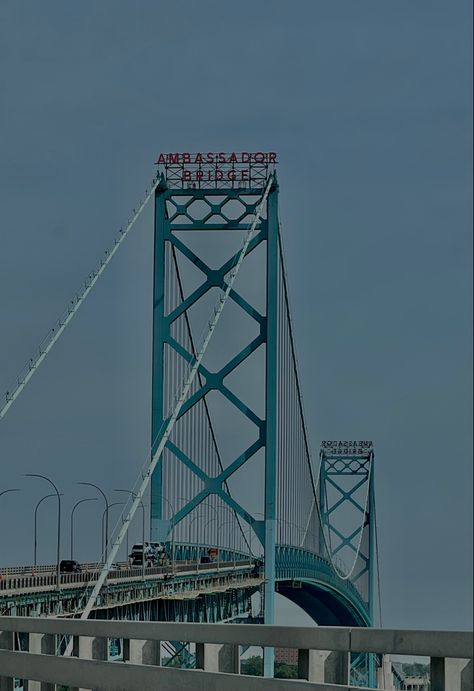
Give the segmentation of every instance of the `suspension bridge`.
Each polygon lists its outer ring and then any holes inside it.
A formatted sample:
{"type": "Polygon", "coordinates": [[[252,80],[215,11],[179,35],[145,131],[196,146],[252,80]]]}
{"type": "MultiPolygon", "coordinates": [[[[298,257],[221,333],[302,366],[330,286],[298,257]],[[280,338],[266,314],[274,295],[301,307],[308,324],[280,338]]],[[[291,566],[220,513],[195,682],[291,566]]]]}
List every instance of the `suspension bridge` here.
{"type": "MultiPolygon", "coordinates": [[[[60,574],[55,565],[42,571],[6,569],[0,582],[0,608],[4,614],[205,622],[252,620],[274,624],[276,591],[294,602],[321,626],[370,627],[374,622],[377,587],[377,546],[374,482],[374,449],[371,441],[323,441],[318,461],[312,457],[305,420],[283,250],[284,234],[278,214],[277,154],[260,152],[236,154],[159,154],[157,175],[128,220],[63,314],[6,393],[0,411],[1,420],[25,390],[73,318],[80,319],[80,309],[122,246],[148,203],[154,205],[153,294],[150,317],[153,321],[151,427],[150,451],[146,459],[129,459],[136,467],[137,479],[104,555],[81,574],[60,574]],[[131,569],[116,563],[117,553],[143,500],[150,501],[150,540],[168,545],[173,557],[171,566],[131,569]],[[202,563],[212,547],[218,560],[202,563]],[[258,612],[252,601],[258,593],[258,612]]],[[[369,685],[374,685],[374,659],[359,654],[353,664],[369,685]]],[[[265,648],[265,673],[273,676],[273,648],[265,648]]],[[[72,641],[60,651],[71,654],[72,641]]]]}

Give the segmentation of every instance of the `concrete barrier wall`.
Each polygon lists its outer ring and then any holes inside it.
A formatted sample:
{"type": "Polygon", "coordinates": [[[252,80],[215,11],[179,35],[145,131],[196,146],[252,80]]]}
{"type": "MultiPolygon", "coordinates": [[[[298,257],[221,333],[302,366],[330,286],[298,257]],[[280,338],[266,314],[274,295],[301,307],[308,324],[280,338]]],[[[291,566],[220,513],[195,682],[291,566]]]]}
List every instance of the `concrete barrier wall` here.
{"type": "Polygon", "coordinates": [[[276,690],[348,688],[349,653],[354,652],[372,652],[386,654],[430,656],[432,663],[432,691],[453,691],[454,687],[468,691],[461,678],[468,679],[469,660],[473,657],[473,632],[389,630],[330,627],[287,627],[247,624],[242,625],[82,620],[23,617],[0,617],[0,691],[12,691],[14,676],[33,680],[39,684],[28,688],[49,688],[43,684],[60,683],[79,689],[127,690],[150,688],[212,691],[224,688],[228,691],[276,690]],[[269,647],[299,648],[299,682],[248,677],[238,674],[238,645],[269,647]],[[202,670],[177,670],[160,667],[159,641],[179,640],[196,643],[196,660],[202,670]],[[66,634],[74,636],[76,657],[66,658],[44,653],[51,648],[52,637],[66,634]],[[339,686],[329,686],[321,675],[321,661],[331,658],[328,654],[322,655],[319,651],[333,651],[340,673],[339,686]],[[124,639],[125,662],[106,662],[107,641],[110,637],[124,639]],[[16,652],[13,643],[15,633],[28,634],[29,652],[16,652]],[[446,665],[446,658],[464,658],[465,664],[446,665]]]}

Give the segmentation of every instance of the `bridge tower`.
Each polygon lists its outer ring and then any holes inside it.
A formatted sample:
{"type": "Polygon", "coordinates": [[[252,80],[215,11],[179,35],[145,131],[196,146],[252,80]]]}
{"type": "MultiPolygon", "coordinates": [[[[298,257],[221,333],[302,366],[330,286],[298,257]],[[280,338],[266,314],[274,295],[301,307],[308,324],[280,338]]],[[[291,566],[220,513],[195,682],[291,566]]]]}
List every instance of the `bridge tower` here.
{"type": "Polygon", "coordinates": [[[371,441],[322,441],[320,453],[319,501],[321,517],[321,530],[325,533],[324,542],[337,571],[349,578],[363,596],[367,606],[370,619],[373,624],[375,570],[374,566],[375,548],[375,503],[374,480],[374,449],[371,441]]]}
{"type": "MultiPolygon", "coordinates": [[[[374,625],[374,605],[376,538],[374,474],[374,449],[371,441],[322,441],[320,453],[319,500],[321,519],[321,539],[324,543],[336,571],[342,578],[351,582],[361,594],[366,606],[370,624],[374,625]]],[[[375,670],[376,662],[373,655],[358,655],[352,662],[353,674],[363,673],[367,684],[372,688],[375,683],[375,670]]]]}
{"type": "Polygon", "coordinates": [[[276,154],[162,154],[158,159],[160,182],[155,193],[153,323],[152,408],[151,434],[153,452],[169,416],[171,407],[200,345],[199,338],[209,319],[209,295],[224,290],[245,234],[253,221],[262,196],[270,181],[270,189],[243,264],[259,251],[259,268],[265,284],[264,306],[257,304],[236,285],[228,297],[252,322],[256,335],[218,366],[209,358],[199,367],[198,375],[178,418],[173,433],[153,474],[151,488],[151,534],[153,540],[184,539],[195,529],[194,519],[208,517],[208,532],[219,542],[219,526],[229,514],[248,545],[251,530],[263,547],[265,575],[265,621],[272,624],[274,608],[277,470],[277,316],[279,262],[278,213],[278,186],[275,173],[276,154]],[[216,395],[254,426],[253,440],[235,457],[223,461],[208,401],[209,395],[216,395]],[[257,412],[228,386],[226,378],[258,351],[264,353],[263,414],[257,412]],[[229,484],[257,454],[263,455],[264,471],[263,503],[259,515],[231,495],[229,484]],[[233,249],[216,264],[204,258],[201,250],[209,251],[223,237],[234,241],[233,249]],[[197,283],[190,275],[200,272],[197,283]],[[199,322],[198,314],[207,315],[199,322]]]}

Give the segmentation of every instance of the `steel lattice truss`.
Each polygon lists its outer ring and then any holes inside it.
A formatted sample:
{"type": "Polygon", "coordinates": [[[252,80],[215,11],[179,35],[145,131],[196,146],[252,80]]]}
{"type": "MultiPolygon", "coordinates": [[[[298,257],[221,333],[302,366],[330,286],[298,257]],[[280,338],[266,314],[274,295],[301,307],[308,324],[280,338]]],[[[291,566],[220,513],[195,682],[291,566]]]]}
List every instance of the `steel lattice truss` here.
{"type": "Polygon", "coordinates": [[[344,454],[322,448],[321,453],[319,502],[323,527],[330,556],[336,567],[336,571],[349,576],[350,580],[357,588],[371,611],[373,600],[373,564],[375,531],[374,514],[374,488],[373,475],[374,453],[371,447],[360,453],[344,454]],[[348,506],[352,510],[349,516],[348,506]]]}
{"type": "MultiPolygon", "coordinates": [[[[266,444],[266,422],[228,387],[224,380],[266,341],[266,317],[236,290],[232,290],[229,297],[257,326],[258,334],[220,368],[213,371],[202,364],[192,388],[181,412],[152,484],[152,515],[156,522],[163,521],[156,534],[160,537],[169,530],[172,516],[178,541],[197,540],[204,521],[193,520],[198,517],[209,519],[206,540],[222,547],[242,548],[242,541],[248,542],[243,529],[235,530],[239,518],[253,526],[261,539],[263,522],[254,517],[230,495],[226,481],[266,444]],[[211,391],[219,393],[255,426],[255,439],[224,468],[207,400],[211,391]],[[230,528],[218,540],[217,532],[227,520],[230,528]]],[[[155,281],[155,344],[153,417],[155,430],[159,429],[173,404],[173,398],[195,357],[199,336],[194,333],[190,315],[191,308],[213,289],[225,289],[227,277],[235,262],[238,252],[232,252],[218,268],[212,268],[178,235],[191,231],[246,231],[260,198],[258,194],[242,196],[236,191],[207,193],[197,190],[191,195],[166,188],[157,195],[157,271],[155,281]],[[185,295],[179,262],[183,257],[200,270],[204,278],[199,286],[185,295]]],[[[250,244],[247,256],[267,240],[267,220],[262,219],[250,244]]]]}

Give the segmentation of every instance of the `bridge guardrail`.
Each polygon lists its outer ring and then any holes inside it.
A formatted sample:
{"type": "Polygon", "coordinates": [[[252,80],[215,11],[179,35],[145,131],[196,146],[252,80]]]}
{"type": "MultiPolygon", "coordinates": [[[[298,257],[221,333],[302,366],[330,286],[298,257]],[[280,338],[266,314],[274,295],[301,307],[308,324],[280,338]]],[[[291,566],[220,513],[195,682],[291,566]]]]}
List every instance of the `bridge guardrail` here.
{"type": "MultiPolygon", "coordinates": [[[[0,578],[4,578],[11,575],[33,575],[41,573],[49,573],[54,574],[57,570],[57,564],[51,565],[38,565],[35,567],[31,565],[0,567],[0,578]]],[[[103,567],[103,562],[93,562],[87,563],[83,562],[79,564],[84,571],[99,570],[103,567]]],[[[125,561],[126,562],[116,562],[122,569],[133,568],[129,562],[125,561]]],[[[175,560],[175,563],[180,564],[189,563],[189,560],[175,560]]]]}
{"type": "MultiPolygon", "coordinates": [[[[8,566],[0,566],[0,577],[12,575],[33,575],[36,573],[48,573],[46,572],[56,573],[57,568],[57,564],[52,564],[48,565],[42,564],[35,567],[32,565],[8,566]]],[[[99,570],[103,567],[103,562],[80,562],[80,565],[83,570],[99,570]]],[[[189,559],[175,559],[173,563],[180,564],[184,564],[195,563],[195,560],[189,559]]],[[[129,561],[115,562],[122,568],[137,568],[131,565],[129,561]]],[[[237,561],[248,559],[248,555],[240,552],[236,552],[237,561]]],[[[226,553],[232,553],[232,550],[225,550],[226,553]]],[[[182,546],[178,544],[177,547],[182,546]]]]}
{"type": "MultiPolygon", "coordinates": [[[[174,566],[150,567],[144,569],[145,578],[171,576],[191,572],[198,573],[213,571],[221,570],[234,568],[234,562],[208,563],[209,564],[175,562],[174,566]]],[[[57,573],[39,575],[13,575],[0,579],[0,592],[50,588],[55,588],[57,584],[57,573]]],[[[94,570],[85,570],[79,573],[65,573],[60,575],[60,586],[67,586],[76,584],[85,586],[96,581],[101,571],[94,563],[94,570]]],[[[131,567],[118,570],[110,570],[107,582],[142,580],[142,567],[131,567]]],[[[254,564],[249,560],[235,563],[237,568],[248,568],[254,564]]]]}
{"type": "Polygon", "coordinates": [[[329,686],[319,678],[320,672],[317,662],[318,651],[336,651],[347,658],[347,668],[350,653],[372,652],[401,655],[422,655],[431,657],[431,688],[437,691],[451,691],[454,687],[453,674],[457,674],[457,688],[470,688],[466,684],[472,683],[472,665],[473,645],[472,632],[392,630],[333,627],[287,627],[249,624],[202,624],[60,619],[29,617],[0,617],[0,685],[13,677],[85,688],[97,688],[108,691],[125,688],[129,691],[141,691],[145,688],[158,688],[162,691],[174,691],[178,688],[200,691],[208,691],[212,688],[224,688],[228,691],[294,691],[298,689],[341,689],[353,691],[354,687],[345,682],[329,686]],[[223,644],[235,648],[240,645],[295,648],[299,650],[298,673],[300,682],[240,675],[235,664],[231,674],[221,672],[219,652],[223,644]],[[196,644],[196,657],[199,671],[160,667],[159,652],[154,664],[149,660],[150,644],[168,640],[188,641],[196,644]],[[40,652],[52,637],[65,634],[75,636],[77,657],[66,658],[40,652]],[[128,662],[106,662],[106,645],[99,644],[110,638],[122,638],[128,662]],[[16,652],[14,643],[19,633],[28,634],[29,648],[27,652],[16,652]],[[447,658],[455,658],[462,663],[450,668],[447,658]]]}

